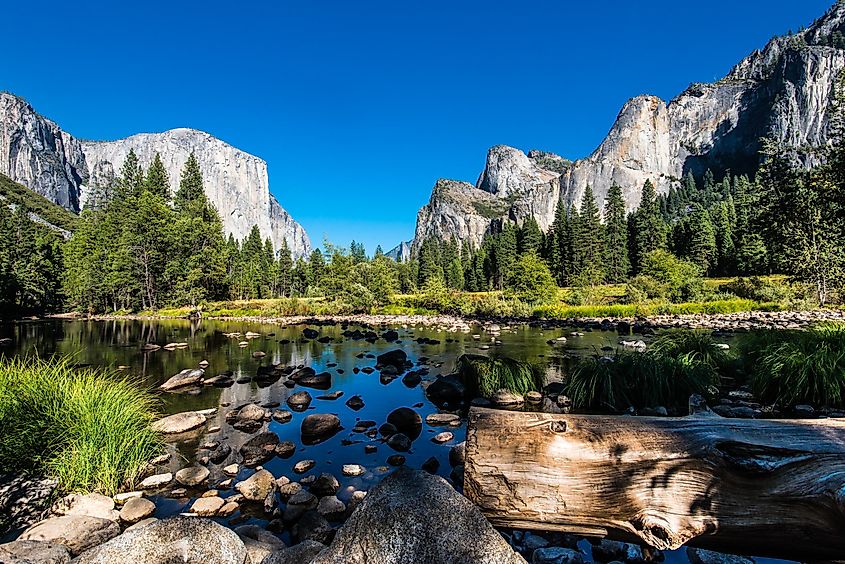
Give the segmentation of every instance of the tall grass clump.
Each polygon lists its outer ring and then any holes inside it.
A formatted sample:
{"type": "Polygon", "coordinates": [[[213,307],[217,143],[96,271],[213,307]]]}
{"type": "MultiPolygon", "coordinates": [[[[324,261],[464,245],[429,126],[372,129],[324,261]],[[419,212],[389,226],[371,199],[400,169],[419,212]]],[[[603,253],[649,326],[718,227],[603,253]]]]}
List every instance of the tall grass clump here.
{"type": "Polygon", "coordinates": [[[804,403],[830,407],[845,407],[845,323],[821,323],[805,331],[789,331],[758,333],[746,340],[743,347],[752,362],[748,366],[754,391],[762,400],[788,406],[804,403]]]}
{"type": "Polygon", "coordinates": [[[135,480],[145,462],[160,452],[162,445],[160,438],[150,427],[155,417],[155,399],[153,395],[110,372],[92,369],[75,369],[68,360],[15,359],[0,359],[0,467],[4,471],[20,471],[37,470],[57,479],[61,491],[97,491],[110,496],[135,480]]]}
{"type": "Polygon", "coordinates": [[[538,370],[530,363],[509,358],[491,358],[479,355],[462,355],[457,362],[456,368],[469,392],[484,397],[489,397],[502,388],[517,394],[524,395],[530,391],[537,391],[542,384],[542,377],[538,370]]]}
{"type": "Polygon", "coordinates": [[[565,384],[565,392],[577,408],[608,410],[618,412],[623,411],[629,407],[640,408],[661,406],[679,409],[683,408],[692,394],[710,395],[711,387],[719,383],[719,367],[729,358],[703,336],[678,333],[659,338],[647,352],[619,351],[610,356],[593,355],[579,360],[565,384]]]}

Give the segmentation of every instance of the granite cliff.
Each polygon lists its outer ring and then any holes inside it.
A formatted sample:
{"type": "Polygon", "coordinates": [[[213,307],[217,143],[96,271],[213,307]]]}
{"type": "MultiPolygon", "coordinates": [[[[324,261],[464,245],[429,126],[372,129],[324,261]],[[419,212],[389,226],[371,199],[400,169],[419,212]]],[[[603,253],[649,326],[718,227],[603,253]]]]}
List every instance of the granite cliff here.
{"type": "Polygon", "coordinates": [[[808,29],[792,36],[774,38],[761,50],[755,51],[734,67],[725,78],[711,84],[694,84],[667,104],[656,96],[637,96],[625,104],[604,141],[590,156],[571,163],[553,154],[533,151],[526,154],[512,147],[498,146],[489,149],[486,165],[475,185],[438,180],[428,204],[418,212],[415,243],[429,236],[468,238],[476,246],[487,232],[507,221],[519,223],[532,214],[544,230],[550,225],[558,201],[577,206],[589,184],[601,206],[612,183],[621,185],[628,210],[637,208],[644,182],[649,179],[664,193],[688,172],[701,176],[709,167],[718,174],[728,169],[736,173],[754,173],[759,163],[760,138],[768,136],[795,147],[824,144],[827,140],[828,118],[837,80],[845,65],[845,50],[841,38],[845,28],[845,4],[837,3],[808,29]]]}
{"type": "Polygon", "coordinates": [[[205,132],[182,128],[159,133],[138,134],[116,141],[80,141],[40,115],[23,99],[8,93],[0,93],[0,172],[50,200],[76,213],[84,206],[94,184],[104,185],[114,179],[130,150],[134,150],[144,167],[150,164],[155,154],[159,153],[168,173],[173,191],[177,188],[181,169],[191,152],[195,154],[203,174],[206,193],[221,215],[225,231],[240,239],[244,238],[254,225],[258,225],[263,237],[270,237],[277,249],[284,238],[295,257],[310,253],[311,243],[305,231],[284,209],[270,192],[266,163],[261,159],[235,148],[205,132]]]}

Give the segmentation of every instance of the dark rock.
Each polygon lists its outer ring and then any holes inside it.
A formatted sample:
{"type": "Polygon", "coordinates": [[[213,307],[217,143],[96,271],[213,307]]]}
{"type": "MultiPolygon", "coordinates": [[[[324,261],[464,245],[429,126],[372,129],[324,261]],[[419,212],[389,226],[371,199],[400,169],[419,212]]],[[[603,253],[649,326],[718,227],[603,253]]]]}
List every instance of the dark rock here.
{"type": "Polygon", "coordinates": [[[383,437],[388,437],[398,432],[397,428],[391,423],[384,423],[379,427],[378,431],[383,437]]]}
{"type": "Polygon", "coordinates": [[[185,369],[170,378],[163,384],[159,386],[161,390],[169,391],[178,390],[182,388],[199,385],[202,381],[204,374],[204,370],[200,369],[185,369]]]}
{"type": "Polygon", "coordinates": [[[318,331],[311,328],[307,328],[302,331],[303,338],[304,337],[307,339],[315,339],[319,336],[319,332],[318,331]]]}
{"type": "Polygon", "coordinates": [[[265,557],[261,564],[309,564],[326,546],[320,543],[309,539],[294,546],[274,552],[265,557]]]}
{"type": "Polygon", "coordinates": [[[398,332],[394,330],[388,330],[383,333],[382,336],[383,339],[388,342],[393,342],[397,340],[398,340],[399,336],[398,332]]]}
{"type": "Polygon", "coordinates": [[[248,440],[240,449],[240,453],[243,458],[243,464],[248,467],[254,467],[265,463],[273,458],[275,454],[275,448],[280,442],[279,436],[272,432],[263,432],[248,440]]]}
{"type": "Polygon", "coordinates": [[[293,411],[301,412],[305,410],[310,404],[312,400],[312,396],[306,391],[301,391],[293,394],[287,398],[286,403],[293,411]]]}
{"type": "Polygon", "coordinates": [[[338,432],[341,427],[340,420],[336,415],[330,414],[310,414],[303,419],[301,426],[302,443],[307,444],[315,444],[323,441],[329,438],[338,432]]]}
{"type": "Polygon", "coordinates": [[[407,354],[402,349],[396,349],[377,356],[377,365],[383,367],[391,366],[401,372],[405,368],[405,364],[407,361],[407,354]]]}
{"type": "Polygon", "coordinates": [[[329,473],[322,473],[313,483],[310,488],[311,492],[320,497],[335,495],[340,488],[340,484],[337,478],[333,475],[329,473]]]}
{"type": "Polygon", "coordinates": [[[440,378],[431,383],[426,389],[426,395],[431,402],[442,407],[448,405],[454,406],[463,402],[465,398],[466,389],[463,383],[457,375],[449,375],[440,378]]]}
{"type": "Polygon", "coordinates": [[[364,402],[360,395],[355,395],[346,400],[346,404],[351,410],[358,411],[364,407],[364,402]]]}
{"type": "Polygon", "coordinates": [[[71,558],[70,553],[66,547],[60,544],[30,540],[18,540],[9,543],[0,545],[0,562],[7,564],[66,564],[70,562],[71,558]]]}
{"type": "Polygon", "coordinates": [[[421,467],[423,470],[432,474],[436,474],[439,468],[440,468],[440,464],[436,457],[432,456],[423,463],[421,467]]]}
{"type": "Polygon", "coordinates": [[[387,464],[396,467],[404,465],[406,460],[405,456],[397,454],[387,457],[387,464]]]}
{"type": "Polygon", "coordinates": [[[412,441],[420,436],[422,429],[422,418],[417,412],[410,408],[406,407],[401,407],[391,412],[387,418],[387,422],[393,425],[399,432],[404,434],[412,441]]]}
{"type": "Polygon", "coordinates": [[[304,513],[297,523],[292,527],[292,536],[297,542],[301,542],[311,540],[326,544],[332,541],[335,532],[327,520],[315,510],[311,510],[304,513]]]}
{"type": "Polygon", "coordinates": [[[332,375],[328,372],[322,372],[322,373],[310,375],[302,376],[297,382],[298,385],[314,389],[325,390],[329,389],[332,384],[332,375]]]}
{"type": "Polygon", "coordinates": [[[296,446],[293,442],[289,441],[283,441],[275,446],[275,455],[281,458],[285,459],[290,457],[294,454],[296,450],[296,446]]]}
{"type": "Polygon", "coordinates": [[[401,452],[406,452],[410,449],[412,442],[407,436],[402,433],[397,433],[392,435],[387,439],[386,444],[395,450],[401,452]]]}

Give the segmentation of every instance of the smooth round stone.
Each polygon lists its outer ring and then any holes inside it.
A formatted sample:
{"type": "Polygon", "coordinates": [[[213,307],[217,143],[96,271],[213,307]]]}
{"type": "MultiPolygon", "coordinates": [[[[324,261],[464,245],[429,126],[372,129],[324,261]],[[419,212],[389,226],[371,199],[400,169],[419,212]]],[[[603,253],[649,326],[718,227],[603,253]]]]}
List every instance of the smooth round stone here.
{"type": "Polygon", "coordinates": [[[274,477],[269,471],[261,469],[244,481],[238,483],[235,487],[240,494],[246,499],[250,501],[264,501],[269,494],[274,491],[276,486],[274,477]]]}
{"type": "Polygon", "coordinates": [[[184,412],[171,415],[154,422],[151,426],[154,431],[165,434],[177,434],[187,432],[198,428],[206,423],[206,417],[196,412],[184,412]]]}
{"type": "Polygon", "coordinates": [[[426,423],[431,426],[443,426],[450,425],[456,422],[460,423],[460,416],[454,414],[446,413],[431,413],[426,418],[426,423]]]}
{"type": "Polygon", "coordinates": [[[280,423],[286,423],[292,420],[292,413],[287,410],[275,410],[272,415],[272,418],[276,421],[280,423]]]}
{"type": "Polygon", "coordinates": [[[264,419],[265,414],[265,410],[259,406],[254,404],[248,404],[239,410],[236,417],[241,420],[256,421],[260,421],[264,419]]]}
{"type": "Polygon", "coordinates": [[[346,511],[346,507],[344,503],[335,496],[333,495],[321,498],[317,506],[317,511],[324,517],[329,520],[332,520],[342,518],[346,511]]]}
{"type": "Polygon", "coordinates": [[[525,399],[529,402],[534,403],[538,403],[542,401],[542,394],[536,391],[530,391],[525,395],[525,399]]]}
{"type": "Polygon", "coordinates": [[[207,479],[210,473],[208,469],[202,466],[194,466],[181,469],[176,474],[176,481],[181,484],[190,487],[199,485],[207,479]]]}
{"type": "Polygon", "coordinates": [[[129,499],[120,510],[120,516],[121,520],[129,524],[133,524],[153,515],[156,509],[155,504],[150,500],[140,497],[129,499]]]}

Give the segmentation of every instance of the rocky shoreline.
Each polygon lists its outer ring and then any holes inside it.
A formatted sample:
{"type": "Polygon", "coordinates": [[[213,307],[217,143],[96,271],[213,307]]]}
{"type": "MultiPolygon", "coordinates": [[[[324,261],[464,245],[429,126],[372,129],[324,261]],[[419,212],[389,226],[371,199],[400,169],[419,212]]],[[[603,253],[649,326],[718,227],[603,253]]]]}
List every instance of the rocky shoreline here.
{"type": "MultiPolygon", "coordinates": [[[[443,331],[468,333],[479,328],[496,330],[505,327],[524,325],[540,328],[564,328],[575,327],[590,330],[609,330],[624,333],[641,333],[661,329],[707,329],[725,332],[742,332],[761,329],[782,330],[803,329],[820,322],[845,322],[845,309],[814,309],[816,310],[771,312],[758,311],[718,314],[662,315],[644,317],[621,317],[617,318],[597,317],[564,318],[558,319],[483,317],[464,317],[440,314],[432,315],[403,315],[369,314],[268,317],[256,316],[208,316],[203,319],[236,322],[281,325],[350,325],[373,326],[392,325],[406,327],[423,326],[443,331]]],[[[184,317],[149,315],[104,315],[86,316],[70,313],[51,316],[60,319],[85,319],[97,321],[184,319],[184,317]]]]}

